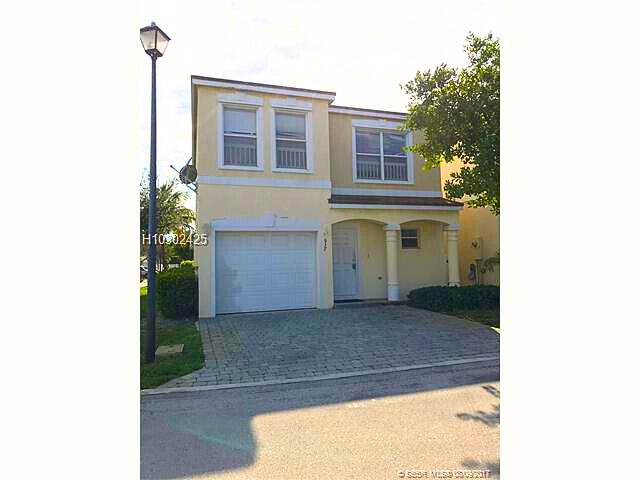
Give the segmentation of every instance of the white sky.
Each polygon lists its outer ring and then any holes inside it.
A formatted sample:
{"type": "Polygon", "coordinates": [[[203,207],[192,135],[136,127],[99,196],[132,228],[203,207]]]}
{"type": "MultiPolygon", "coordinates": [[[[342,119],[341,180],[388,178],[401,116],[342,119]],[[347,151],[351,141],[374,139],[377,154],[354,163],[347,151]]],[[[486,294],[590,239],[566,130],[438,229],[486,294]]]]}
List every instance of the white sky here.
{"type": "MultiPolygon", "coordinates": [[[[155,21],[172,39],[157,66],[158,175],[161,181],[174,174],[169,165],[179,168],[191,157],[190,78],[192,74],[297,87],[336,91],[335,105],[404,111],[408,100],[398,86],[413,78],[416,71],[432,68],[441,63],[462,67],[465,62],[463,47],[468,31],[483,35],[490,31],[499,37],[498,0],[412,0],[391,2],[350,0],[332,1],[267,1],[187,0],[183,1],[143,0],[141,4],[140,27],[155,21]]],[[[150,60],[140,47],[140,95],[141,99],[140,152],[141,169],[148,168],[149,144],[150,60]]]]}

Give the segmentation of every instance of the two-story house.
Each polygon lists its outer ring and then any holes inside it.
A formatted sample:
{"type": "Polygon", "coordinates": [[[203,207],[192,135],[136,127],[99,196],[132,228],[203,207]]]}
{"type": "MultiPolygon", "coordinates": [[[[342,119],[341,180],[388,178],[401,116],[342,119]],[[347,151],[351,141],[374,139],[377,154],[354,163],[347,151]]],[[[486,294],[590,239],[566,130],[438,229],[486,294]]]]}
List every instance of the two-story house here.
{"type": "Polygon", "coordinates": [[[419,133],[404,133],[398,130],[405,114],[333,105],[334,92],[192,76],[193,157],[197,170],[197,229],[209,235],[209,245],[195,248],[199,279],[199,314],[201,318],[223,313],[309,308],[331,308],[335,301],[361,299],[401,300],[411,290],[421,285],[459,285],[458,246],[459,212],[462,204],[442,198],[439,169],[422,171],[422,161],[402,148],[419,139],[419,133]]]}

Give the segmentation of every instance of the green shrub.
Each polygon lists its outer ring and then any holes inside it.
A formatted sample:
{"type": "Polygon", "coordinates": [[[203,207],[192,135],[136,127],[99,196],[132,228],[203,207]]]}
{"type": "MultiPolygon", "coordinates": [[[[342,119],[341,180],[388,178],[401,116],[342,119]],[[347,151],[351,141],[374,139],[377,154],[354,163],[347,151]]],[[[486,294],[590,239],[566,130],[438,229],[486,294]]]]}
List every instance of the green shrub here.
{"type": "Polygon", "coordinates": [[[452,287],[446,287],[440,286],[419,288],[410,292],[408,296],[408,304],[411,306],[437,312],[444,312],[459,309],[490,309],[499,307],[499,287],[491,285],[472,285],[474,286],[452,287]]]}
{"type": "Polygon", "coordinates": [[[166,318],[178,318],[193,317],[197,315],[198,299],[198,290],[197,275],[195,269],[190,266],[179,266],[181,267],[169,269],[158,274],[157,279],[158,304],[161,312],[166,318]]]}
{"type": "Polygon", "coordinates": [[[195,268],[195,262],[192,260],[184,260],[180,262],[180,267],[184,267],[195,268]]]}

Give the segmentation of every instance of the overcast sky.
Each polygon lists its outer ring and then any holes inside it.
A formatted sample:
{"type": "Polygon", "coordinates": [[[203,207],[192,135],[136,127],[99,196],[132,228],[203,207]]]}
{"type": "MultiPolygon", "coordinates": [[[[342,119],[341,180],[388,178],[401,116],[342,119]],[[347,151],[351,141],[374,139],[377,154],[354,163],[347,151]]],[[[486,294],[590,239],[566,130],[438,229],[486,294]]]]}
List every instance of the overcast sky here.
{"type": "MultiPolygon", "coordinates": [[[[331,91],[337,92],[335,105],[402,111],[406,109],[407,99],[398,86],[412,78],[417,70],[425,70],[443,63],[462,67],[465,62],[463,46],[468,32],[500,35],[497,0],[410,0],[387,2],[351,0],[297,1],[155,0],[141,0],[140,27],[155,21],[172,39],[157,66],[158,172],[161,181],[174,174],[169,164],[179,167],[191,157],[190,78],[192,74],[331,91]]],[[[141,169],[148,167],[149,145],[150,60],[140,47],[140,95],[141,99],[140,152],[141,169]]]]}

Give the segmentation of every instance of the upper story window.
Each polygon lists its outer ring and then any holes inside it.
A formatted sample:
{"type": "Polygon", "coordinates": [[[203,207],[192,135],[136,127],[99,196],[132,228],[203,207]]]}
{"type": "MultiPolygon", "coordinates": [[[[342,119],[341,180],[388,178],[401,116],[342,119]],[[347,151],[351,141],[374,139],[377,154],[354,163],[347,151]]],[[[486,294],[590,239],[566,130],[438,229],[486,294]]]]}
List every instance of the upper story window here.
{"type": "Polygon", "coordinates": [[[257,110],[253,108],[241,108],[225,105],[223,113],[224,131],[223,142],[224,140],[224,154],[223,165],[228,166],[242,166],[257,167],[257,110]]]}
{"type": "Polygon", "coordinates": [[[263,98],[240,92],[230,93],[222,92],[217,94],[217,132],[218,136],[217,147],[217,164],[219,169],[244,170],[263,171],[264,155],[263,98]]]}
{"type": "Polygon", "coordinates": [[[314,172],[314,162],[312,129],[313,107],[311,102],[294,98],[270,99],[271,109],[271,167],[273,172],[281,172],[309,174],[314,172]]]}
{"type": "Polygon", "coordinates": [[[275,111],[275,118],[276,158],[276,169],[294,169],[307,170],[307,147],[306,124],[306,113],[297,113],[281,112],[275,111]]]}
{"type": "Polygon", "coordinates": [[[398,181],[405,182],[409,181],[408,155],[403,150],[406,144],[406,135],[403,133],[391,131],[356,128],[355,135],[356,167],[356,178],[361,180],[398,181]]]}

